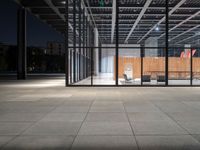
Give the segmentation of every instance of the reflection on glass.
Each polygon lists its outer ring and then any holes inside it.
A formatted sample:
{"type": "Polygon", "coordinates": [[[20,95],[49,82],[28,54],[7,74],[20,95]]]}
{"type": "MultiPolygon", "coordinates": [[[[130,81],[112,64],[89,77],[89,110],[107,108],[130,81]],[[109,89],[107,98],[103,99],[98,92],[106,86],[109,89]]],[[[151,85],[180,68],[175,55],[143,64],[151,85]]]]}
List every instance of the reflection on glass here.
{"type": "Polygon", "coordinates": [[[193,77],[193,82],[192,80],[193,85],[200,85],[200,48],[196,49],[198,48],[194,49],[192,49],[192,58],[193,56],[192,61],[193,73],[192,71],[193,77]]]}
{"type": "Polygon", "coordinates": [[[127,48],[119,48],[119,57],[118,59],[119,65],[118,67],[119,85],[140,85],[141,83],[141,66],[140,47],[134,47],[133,49],[133,46],[138,46],[136,45],[129,45],[130,48],[126,47],[127,48]]]}
{"type": "Polygon", "coordinates": [[[191,49],[189,48],[185,48],[181,49],[181,48],[178,49],[176,48],[170,50],[168,61],[169,62],[168,67],[169,68],[168,71],[169,85],[189,85],[190,83],[190,53],[191,49]]]}
{"type": "Polygon", "coordinates": [[[165,64],[164,49],[154,48],[145,48],[143,62],[143,78],[142,76],[143,85],[164,85],[165,83],[165,64]]]}
{"type": "Polygon", "coordinates": [[[93,84],[96,85],[115,85],[115,76],[116,74],[114,73],[115,69],[115,57],[116,49],[112,47],[113,48],[109,48],[111,47],[110,43],[109,45],[104,44],[106,45],[102,45],[103,48],[96,49],[94,55],[94,69],[93,84]]]}

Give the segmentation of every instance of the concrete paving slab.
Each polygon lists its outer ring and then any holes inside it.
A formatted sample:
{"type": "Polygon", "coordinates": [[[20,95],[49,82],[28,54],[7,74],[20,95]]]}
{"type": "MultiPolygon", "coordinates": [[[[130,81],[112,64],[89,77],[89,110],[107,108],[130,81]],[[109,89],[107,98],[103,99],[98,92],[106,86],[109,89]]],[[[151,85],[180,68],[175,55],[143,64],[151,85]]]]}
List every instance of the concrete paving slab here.
{"type": "Polygon", "coordinates": [[[82,113],[86,112],[85,113],[89,111],[90,107],[88,106],[71,106],[61,105],[63,106],[59,106],[55,108],[52,112],[55,113],[79,113],[84,112],[82,113]]]}
{"type": "Polygon", "coordinates": [[[182,135],[180,136],[136,136],[137,142],[138,140],[139,148],[142,150],[199,150],[200,148],[200,143],[191,136],[189,135],[182,135]]]}
{"type": "Polygon", "coordinates": [[[2,150],[45,150],[43,149],[50,150],[70,150],[70,148],[72,144],[74,137],[72,136],[20,136],[16,138],[3,147],[2,150]]]}
{"type": "Polygon", "coordinates": [[[86,115],[86,113],[50,113],[48,114],[43,118],[39,121],[44,121],[44,122],[48,121],[52,121],[63,122],[61,121],[70,122],[82,122],[84,119],[86,115]]]}
{"type": "Polygon", "coordinates": [[[133,135],[131,128],[129,124],[130,123],[113,122],[84,122],[80,130],[79,135],[133,135]]]}
{"type": "Polygon", "coordinates": [[[24,132],[23,135],[77,135],[78,131],[79,127],[80,129],[81,122],[67,122],[61,121],[63,122],[53,121],[39,121],[24,132]]]}
{"type": "Polygon", "coordinates": [[[0,136],[0,149],[2,147],[14,138],[17,136],[0,136]]]}
{"type": "Polygon", "coordinates": [[[0,135],[19,135],[29,127],[33,124],[32,123],[16,122],[0,122],[0,135]]]}
{"type": "Polygon", "coordinates": [[[78,136],[75,140],[74,144],[73,142],[72,150],[109,150],[113,149],[114,150],[137,150],[137,145],[133,136],[78,136]]]}
{"type": "Polygon", "coordinates": [[[128,122],[128,119],[125,113],[106,113],[102,112],[104,113],[100,112],[91,112],[89,113],[88,114],[86,120],[86,122],[128,122]]]}
{"type": "Polygon", "coordinates": [[[181,135],[186,134],[188,133],[177,124],[174,122],[170,120],[163,120],[161,121],[139,121],[131,122],[131,124],[133,128],[135,135],[181,135]]]}

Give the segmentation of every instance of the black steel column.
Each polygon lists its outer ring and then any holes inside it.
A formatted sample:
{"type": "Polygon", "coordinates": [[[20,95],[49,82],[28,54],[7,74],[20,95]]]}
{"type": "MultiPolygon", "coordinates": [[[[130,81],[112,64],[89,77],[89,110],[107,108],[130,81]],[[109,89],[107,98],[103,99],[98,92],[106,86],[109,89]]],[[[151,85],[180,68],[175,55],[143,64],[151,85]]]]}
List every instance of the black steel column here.
{"type": "Polygon", "coordinates": [[[91,72],[91,87],[93,84],[93,75],[94,69],[94,65],[93,61],[94,63],[93,58],[93,52],[94,48],[90,48],[91,54],[91,63],[90,61],[91,65],[91,69],[90,67],[91,71],[90,74],[91,72]]]}
{"type": "MultiPolygon", "coordinates": [[[[88,23],[86,19],[85,26],[85,32],[86,30],[85,38],[86,48],[84,52],[85,55],[85,51],[88,51],[88,23]]],[[[84,76],[88,77],[88,70],[89,72],[88,68],[89,69],[88,66],[87,61],[86,63],[86,75],[84,76]]]]}
{"type": "Polygon", "coordinates": [[[76,0],[73,0],[73,54],[74,52],[73,57],[73,82],[76,82],[76,0]]]}
{"type": "Polygon", "coordinates": [[[83,65],[82,63],[83,69],[83,79],[85,79],[85,32],[86,34],[85,25],[85,8],[83,8],[83,53],[82,51],[83,59],[83,63],[82,61],[83,65]]]}
{"type": "Polygon", "coordinates": [[[18,52],[18,56],[17,73],[17,77],[20,81],[20,79],[25,80],[27,76],[27,46],[26,28],[26,12],[25,8],[20,8],[18,11],[18,25],[17,36],[18,52]]]}
{"type": "Polygon", "coordinates": [[[115,77],[116,81],[116,85],[118,85],[118,72],[119,74],[118,69],[118,64],[119,66],[118,62],[119,50],[119,40],[118,42],[119,36],[119,31],[118,33],[119,29],[119,25],[118,27],[119,21],[119,9],[118,2],[119,4],[118,0],[116,2],[116,28],[115,26],[116,30],[116,63],[115,67],[116,65],[115,71],[116,69],[116,76],[115,77]]]}
{"type": "MultiPolygon", "coordinates": [[[[85,47],[83,54],[84,54],[84,78],[87,78],[87,66],[86,62],[87,56],[86,58],[87,45],[85,44],[86,45],[86,49],[85,47]]],[[[85,26],[85,30],[84,28],[85,32],[85,39],[84,44],[85,42],[86,44],[87,33],[88,35],[87,30],[87,25],[88,27],[87,20],[87,15],[85,18],[85,24],[84,22],[85,26]]]]}
{"type": "Polygon", "coordinates": [[[70,56],[70,84],[74,83],[73,82],[72,78],[73,80],[72,76],[73,77],[72,71],[74,70],[72,69],[73,63],[72,59],[73,53],[72,49],[71,48],[69,52],[70,56]]]}
{"type": "Polygon", "coordinates": [[[68,44],[69,39],[68,34],[68,0],[66,0],[65,3],[65,85],[68,86],[69,84],[69,53],[68,46],[69,42],[68,44]]]}
{"type": "Polygon", "coordinates": [[[90,24],[89,25],[89,41],[90,45],[91,57],[91,87],[93,85],[93,81],[94,69],[94,52],[93,43],[92,45],[93,41],[93,37],[92,34],[93,34],[90,24]]]}
{"type": "Polygon", "coordinates": [[[192,48],[190,50],[190,85],[193,85],[193,61],[192,48]]]}
{"type": "Polygon", "coordinates": [[[166,25],[165,23],[166,27],[166,32],[165,36],[166,34],[165,39],[166,46],[165,55],[165,84],[167,87],[168,83],[168,51],[169,45],[168,38],[169,24],[168,26],[169,21],[169,17],[168,10],[169,12],[168,7],[168,0],[165,0],[166,4],[166,15],[165,13],[166,17],[166,25]]]}
{"type": "Polygon", "coordinates": [[[141,85],[143,85],[143,62],[144,52],[144,48],[143,45],[140,49],[140,51],[141,55],[140,53],[141,59],[141,85]]]}
{"type": "Polygon", "coordinates": [[[82,39],[81,28],[82,30],[81,25],[81,21],[82,17],[81,19],[82,14],[81,16],[82,11],[81,4],[81,0],[79,0],[79,71],[78,69],[79,73],[79,79],[77,80],[81,80],[81,47],[82,43],[81,45],[82,41],[82,39]]]}
{"type": "Polygon", "coordinates": [[[82,24],[81,22],[82,26],[82,39],[83,37],[82,41],[83,39],[82,43],[82,47],[83,45],[81,52],[81,79],[84,79],[84,72],[83,74],[84,70],[84,57],[83,53],[85,45],[85,41],[84,43],[85,37],[85,26],[84,21],[85,13],[85,9],[83,6],[82,15],[82,24]]]}
{"type": "Polygon", "coordinates": [[[100,41],[99,40],[100,45],[99,43],[99,55],[98,53],[99,57],[99,71],[101,74],[101,69],[102,55],[102,47],[101,49],[102,46],[100,41]]]}

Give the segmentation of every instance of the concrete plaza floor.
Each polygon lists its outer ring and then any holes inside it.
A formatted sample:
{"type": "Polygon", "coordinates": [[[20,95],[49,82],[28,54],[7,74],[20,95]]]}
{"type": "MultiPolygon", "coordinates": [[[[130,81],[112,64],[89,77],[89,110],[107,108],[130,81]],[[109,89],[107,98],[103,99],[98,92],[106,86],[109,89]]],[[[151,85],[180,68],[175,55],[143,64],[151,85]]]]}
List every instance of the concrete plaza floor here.
{"type": "Polygon", "coordinates": [[[7,150],[65,150],[69,149],[76,150],[165,150],[200,150],[200,88],[196,87],[154,87],[120,88],[116,87],[112,88],[94,87],[82,87],[64,88],[64,79],[56,79],[17,81],[8,81],[0,82],[0,149],[7,150]]]}

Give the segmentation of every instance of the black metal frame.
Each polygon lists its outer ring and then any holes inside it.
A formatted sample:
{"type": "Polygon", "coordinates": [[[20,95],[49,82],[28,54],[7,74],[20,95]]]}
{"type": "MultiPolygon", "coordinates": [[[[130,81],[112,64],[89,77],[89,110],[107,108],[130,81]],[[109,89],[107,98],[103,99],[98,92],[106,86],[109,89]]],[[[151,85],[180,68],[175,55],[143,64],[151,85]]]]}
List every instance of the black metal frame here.
{"type": "Polygon", "coordinates": [[[115,75],[116,82],[117,87],[118,85],[118,68],[119,64],[118,60],[119,56],[119,25],[118,27],[119,19],[119,14],[118,16],[119,12],[119,5],[118,7],[119,1],[117,0],[116,3],[116,23],[115,27],[116,31],[116,56],[115,61],[116,59],[116,63],[115,67],[116,65],[115,71],[116,69],[116,77],[115,75]]]}
{"type": "Polygon", "coordinates": [[[140,49],[141,63],[141,87],[143,84],[143,77],[142,79],[143,75],[143,63],[144,51],[144,47],[141,47],[140,49]]]}
{"type": "MultiPolygon", "coordinates": [[[[81,15],[82,11],[81,4],[81,0],[79,0],[79,7],[78,5],[79,11],[79,46],[81,46],[82,42],[82,38],[81,29],[82,31],[81,25],[82,13],[81,15]]],[[[78,80],[81,80],[81,48],[79,48],[78,57],[78,65],[79,63],[78,72],[78,80]]]]}
{"type": "Polygon", "coordinates": [[[165,28],[166,26],[165,31],[165,48],[166,46],[165,55],[165,84],[167,87],[168,83],[168,50],[169,46],[168,37],[169,32],[168,34],[169,28],[168,24],[169,22],[169,16],[168,11],[169,13],[168,6],[168,0],[164,0],[166,1],[165,5],[166,3],[166,9],[165,7],[166,12],[165,13],[166,17],[164,18],[166,18],[165,22],[166,20],[165,28]]]}
{"type": "Polygon", "coordinates": [[[20,80],[25,80],[27,77],[27,45],[26,28],[27,23],[26,21],[27,13],[25,8],[23,7],[18,9],[17,28],[18,29],[17,32],[17,79],[20,80]]]}
{"type": "Polygon", "coordinates": [[[74,0],[73,5],[73,81],[75,84],[76,80],[76,47],[77,49],[76,42],[76,0],[74,0]]]}
{"type": "Polygon", "coordinates": [[[68,86],[69,86],[69,47],[68,49],[69,44],[69,40],[68,33],[69,35],[68,28],[69,28],[68,25],[68,16],[69,18],[68,13],[68,0],[65,0],[65,10],[66,8],[65,17],[65,21],[66,19],[65,24],[65,85],[68,86]]]}
{"type": "Polygon", "coordinates": [[[190,84],[192,87],[193,83],[193,62],[192,49],[190,49],[190,84]]]}
{"type": "MultiPolygon", "coordinates": [[[[192,80],[193,82],[193,62],[192,49],[196,47],[190,48],[191,52],[190,63],[190,85],[169,85],[168,83],[169,79],[168,76],[168,72],[169,68],[168,63],[169,51],[167,50],[173,47],[169,47],[169,40],[168,42],[169,36],[169,11],[168,0],[166,0],[166,12],[165,16],[166,20],[165,27],[165,47],[145,47],[141,46],[140,49],[141,59],[141,84],[139,85],[119,85],[118,82],[118,70],[119,66],[118,62],[119,54],[119,48],[128,48],[126,47],[119,47],[119,28],[118,24],[119,20],[119,12],[118,1],[116,1],[116,23],[115,27],[116,35],[116,43],[115,47],[108,47],[111,48],[115,48],[116,50],[116,57],[115,55],[116,61],[116,77],[115,75],[116,80],[115,85],[94,85],[93,82],[93,72],[94,68],[93,61],[93,50],[96,48],[108,48],[106,47],[96,47],[92,44],[91,43],[93,39],[92,40],[92,35],[91,26],[88,22],[86,17],[85,14],[84,7],[83,10],[83,46],[76,46],[76,26],[75,24],[74,29],[73,34],[75,42],[74,40],[73,45],[74,46],[70,47],[68,42],[69,41],[65,40],[67,56],[66,54],[66,62],[70,62],[68,60],[68,50],[72,47],[76,51],[76,48],[83,49],[83,54],[84,58],[83,62],[84,62],[83,66],[83,70],[87,70],[87,60],[85,59],[89,59],[87,55],[88,49],[90,52],[90,62],[88,63],[91,63],[90,68],[91,85],[76,85],[71,82],[71,84],[68,83],[69,78],[67,75],[69,74],[68,69],[68,64],[66,64],[66,86],[70,86],[75,87],[79,86],[88,87],[94,86],[99,87],[106,87],[104,86],[111,87],[115,86],[126,87],[142,87],[140,86],[147,87],[167,87],[165,86],[172,87],[180,87],[197,86],[199,87],[200,85],[193,85],[192,80]],[[145,48],[161,48],[165,49],[165,84],[163,85],[143,85],[143,64],[144,52],[145,48]],[[86,25],[86,29],[85,31],[85,27],[86,25]]],[[[68,6],[67,0],[66,1],[66,22],[68,22],[68,10],[67,6],[68,6]]],[[[73,12],[73,19],[74,23],[76,23],[76,12],[77,11],[73,12]]],[[[65,38],[68,38],[68,30],[66,30],[66,34],[65,38]]],[[[83,76],[83,78],[87,78],[87,74],[86,76],[84,71],[83,76]]],[[[74,61],[74,67],[73,71],[75,71],[75,58],[74,61]]],[[[127,47],[130,48],[138,48],[140,47],[127,47]]],[[[74,80],[76,79],[75,72],[74,74],[74,80]]],[[[74,0],[74,5],[76,5],[75,1],[77,0],[74,0]]],[[[66,27],[68,28],[68,26],[66,23],[66,27]]],[[[179,47],[174,47],[177,48],[181,48],[179,47]]]]}

